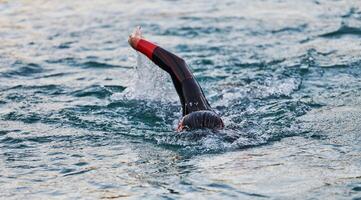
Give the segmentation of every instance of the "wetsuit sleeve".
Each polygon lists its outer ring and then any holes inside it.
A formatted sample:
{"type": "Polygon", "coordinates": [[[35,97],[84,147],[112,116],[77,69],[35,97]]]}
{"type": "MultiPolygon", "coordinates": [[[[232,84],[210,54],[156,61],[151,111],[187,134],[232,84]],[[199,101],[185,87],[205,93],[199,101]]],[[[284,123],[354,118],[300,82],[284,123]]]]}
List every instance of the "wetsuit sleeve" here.
{"type": "Polygon", "coordinates": [[[186,79],[194,78],[186,63],[183,59],[164,49],[146,40],[142,39],[140,39],[136,47],[136,51],[137,50],[145,55],[157,65],[167,72],[173,77],[175,78],[175,81],[183,82],[186,79]]]}
{"type": "Polygon", "coordinates": [[[137,44],[136,49],[137,50],[145,55],[161,68],[171,75],[172,80],[181,102],[183,110],[183,116],[193,111],[211,109],[209,104],[204,95],[202,90],[197,82],[193,76],[188,66],[184,60],[176,55],[144,39],[140,39],[137,44]]]}
{"type": "Polygon", "coordinates": [[[136,49],[138,51],[142,53],[147,56],[151,61],[153,57],[153,55],[154,49],[158,46],[146,40],[142,39],[140,39],[137,44],[136,49]]]}

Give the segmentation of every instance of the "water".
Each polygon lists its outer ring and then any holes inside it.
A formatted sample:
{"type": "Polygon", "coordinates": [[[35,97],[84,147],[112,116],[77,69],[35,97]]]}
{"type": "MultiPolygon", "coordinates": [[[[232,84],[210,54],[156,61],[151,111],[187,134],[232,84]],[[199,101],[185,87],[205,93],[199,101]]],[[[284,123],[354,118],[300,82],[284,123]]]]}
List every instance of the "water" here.
{"type": "Polygon", "coordinates": [[[113,0],[97,1],[34,1],[0,1],[0,199],[111,199],[116,198],[145,199],[361,199],[361,123],[361,3],[357,1],[335,1],[327,0],[286,1],[280,0],[228,1],[117,1],[113,0]],[[206,130],[177,134],[174,130],[181,115],[180,105],[167,75],[128,47],[127,36],[137,24],[142,26],[146,37],[185,58],[202,86],[211,104],[224,118],[226,129],[217,133],[206,130]]]}

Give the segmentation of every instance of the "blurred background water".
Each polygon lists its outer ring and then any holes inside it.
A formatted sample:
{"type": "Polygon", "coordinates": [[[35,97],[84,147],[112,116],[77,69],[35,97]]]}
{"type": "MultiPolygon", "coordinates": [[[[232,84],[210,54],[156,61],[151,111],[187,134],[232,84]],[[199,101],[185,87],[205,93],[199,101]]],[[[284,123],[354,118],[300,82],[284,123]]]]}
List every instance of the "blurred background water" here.
{"type": "Polygon", "coordinates": [[[113,199],[117,198],[142,199],[361,199],[361,69],[361,1],[307,0],[303,1],[267,0],[240,1],[192,0],[175,1],[115,0],[91,1],[51,0],[0,1],[0,199],[113,199]],[[203,88],[211,104],[224,117],[226,129],[216,134],[206,130],[178,134],[174,130],[181,115],[179,101],[167,75],[128,46],[127,37],[136,25],[141,25],[146,37],[185,58],[203,88]]]}

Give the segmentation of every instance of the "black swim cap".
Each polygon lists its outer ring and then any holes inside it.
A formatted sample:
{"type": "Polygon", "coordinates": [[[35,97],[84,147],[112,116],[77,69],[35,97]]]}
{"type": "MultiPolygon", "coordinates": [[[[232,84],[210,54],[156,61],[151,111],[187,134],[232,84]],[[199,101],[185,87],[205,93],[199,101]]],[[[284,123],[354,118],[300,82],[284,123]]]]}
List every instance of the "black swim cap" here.
{"type": "Polygon", "coordinates": [[[201,110],[203,111],[196,111],[189,114],[183,117],[181,126],[188,130],[191,129],[199,129],[203,128],[216,129],[220,129],[224,127],[224,124],[221,118],[213,111],[205,110],[201,110]]]}

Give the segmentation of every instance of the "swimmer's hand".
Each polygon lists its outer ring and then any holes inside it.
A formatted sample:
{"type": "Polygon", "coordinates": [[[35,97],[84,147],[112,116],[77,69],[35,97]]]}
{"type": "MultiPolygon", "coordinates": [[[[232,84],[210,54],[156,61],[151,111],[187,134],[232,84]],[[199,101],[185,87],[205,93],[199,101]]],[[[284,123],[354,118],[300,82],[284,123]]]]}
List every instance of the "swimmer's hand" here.
{"type": "Polygon", "coordinates": [[[135,28],[132,34],[129,35],[128,42],[133,49],[137,49],[136,48],[139,41],[142,37],[141,27],[139,26],[135,28]]]}

